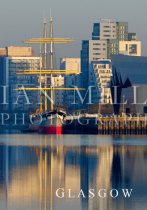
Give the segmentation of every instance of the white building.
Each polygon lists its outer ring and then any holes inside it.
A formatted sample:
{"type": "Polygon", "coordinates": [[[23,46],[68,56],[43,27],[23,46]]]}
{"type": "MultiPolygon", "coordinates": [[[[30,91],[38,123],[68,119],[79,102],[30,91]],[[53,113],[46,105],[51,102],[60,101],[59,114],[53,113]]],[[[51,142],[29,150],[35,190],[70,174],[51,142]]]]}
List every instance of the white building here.
{"type": "Polygon", "coordinates": [[[90,86],[93,86],[92,91],[92,103],[109,104],[113,103],[112,102],[111,96],[110,83],[112,75],[112,72],[111,61],[106,59],[102,59],[96,62],[92,62],[90,65],[89,78],[89,82],[90,86]]]}
{"type": "Polygon", "coordinates": [[[64,86],[64,77],[60,75],[59,76],[53,77],[52,78],[52,85],[55,87],[59,87],[64,86]]]}
{"type": "Polygon", "coordinates": [[[116,22],[112,21],[114,20],[101,19],[100,26],[100,39],[104,40],[111,39],[116,39],[116,22]]]}
{"type": "MultiPolygon", "coordinates": [[[[54,90],[54,97],[55,105],[58,106],[63,106],[64,98],[64,94],[62,90],[54,90]]],[[[56,76],[52,77],[52,86],[54,87],[63,88],[64,86],[64,77],[60,75],[58,76],[56,76]]]]}
{"type": "Polygon", "coordinates": [[[119,44],[119,54],[122,54],[132,56],[141,56],[141,42],[139,41],[120,41],[119,44]]]}
{"type": "Polygon", "coordinates": [[[13,57],[27,57],[34,56],[34,52],[32,47],[12,46],[8,46],[10,47],[0,48],[0,56],[13,57]]]}
{"type": "Polygon", "coordinates": [[[80,58],[62,58],[60,61],[60,67],[62,70],[66,70],[67,74],[69,71],[73,71],[78,74],[81,72],[81,67],[80,58]]]}
{"type": "MultiPolygon", "coordinates": [[[[69,70],[70,71],[73,71],[74,74],[72,75],[66,75],[65,78],[65,88],[71,88],[75,86],[78,86],[78,88],[80,84],[79,79],[79,75],[81,71],[81,62],[80,58],[62,58],[60,62],[60,67],[62,70],[66,70],[67,74],[69,70]]],[[[70,109],[75,108],[72,104],[74,101],[74,91],[70,90],[71,91],[64,91],[64,106],[65,104],[67,108],[72,108],[70,109]]],[[[79,98],[75,99],[78,100],[78,99],[79,98]]]]}
{"type": "Polygon", "coordinates": [[[89,62],[94,61],[96,61],[100,59],[106,59],[107,57],[107,41],[105,40],[89,40],[89,62]]]}
{"type": "Polygon", "coordinates": [[[112,21],[114,20],[105,19],[100,19],[102,20],[98,23],[95,23],[94,25],[94,29],[92,35],[93,39],[105,40],[112,39],[116,39],[117,33],[117,26],[116,22],[112,21]]]}

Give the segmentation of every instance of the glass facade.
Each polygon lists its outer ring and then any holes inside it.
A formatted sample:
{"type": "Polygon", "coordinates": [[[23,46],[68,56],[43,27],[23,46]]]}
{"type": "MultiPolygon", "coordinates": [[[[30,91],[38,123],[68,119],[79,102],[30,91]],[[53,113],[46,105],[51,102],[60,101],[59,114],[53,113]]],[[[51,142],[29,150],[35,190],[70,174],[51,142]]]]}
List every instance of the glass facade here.
{"type": "Polygon", "coordinates": [[[9,106],[6,108],[9,108],[9,111],[13,110],[22,111],[34,109],[37,105],[39,97],[39,92],[28,91],[26,92],[28,97],[31,104],[30,106],[26,104],[26,98],[20,95],[24,93],[22,92],[17,91],[16,88],[24,86],[25,87],[37,87],[38,85],[38,79],[37,75],[33,76],[29,75],[21,75],[17,74],[17,71],[27,70],[36,69],[40,70],[40,58],[34,57],[2,57],[4,58],[0,58],[1,63],[0,64],[0,68],[4,70],[3,71],[2,78],[1,77],[2,82],[1,84],[8,86],[8,100],[9,106]],[[17,100],[17,99],[19,95],[18,104],[14,104],[17,100]]]}

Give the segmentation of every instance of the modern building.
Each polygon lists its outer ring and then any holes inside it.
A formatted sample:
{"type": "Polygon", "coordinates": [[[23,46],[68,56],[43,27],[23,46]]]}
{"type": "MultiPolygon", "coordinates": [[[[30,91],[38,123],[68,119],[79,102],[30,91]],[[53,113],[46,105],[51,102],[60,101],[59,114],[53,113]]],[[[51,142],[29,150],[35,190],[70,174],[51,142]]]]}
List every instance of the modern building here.
{"type": "MultiPolygon", "coordinates": [[[[24,93],[17,91],[16,88],[24,86],[25,87],[34,87],[38,86],[38,79],[36,76],[26,75],[18,75],[17,72],[23,70],[40,69],[40,57],[0,57],[0,75],[1,73],[0,81],[0,85],[3,86],[7,86],[7,99],[6,97],[7,104],[1,105],[2,110],[6,110],[10,112],[13,111],[13,112],[16,110],[21,112],[23,111],[30,110],[34,110],[37,106],[37,104],[39,100],[39,93],[37,92],[27,91],[26,93],[28,98],[31,105],[27,105],[26,97],[20,95],[24,95],[24,93]]],[[[0,89],[0,105],[4,100],[4,91],[2,87],[0,89]]]]}
{"type": "Polygon", "coordinates": [[[68,72],[73,70],[75,73],[79,74],[81,72],[80,63],[80,58],[61,58],[60,63],[60,69],[62,70],[66,70],[67,72],[68,74],[68,72]]]}
{"type": "Polygon", "coordinates": [[[97,104],[95,103],[104,104],[110,104],[112,103],[111,94],[110,85],[112,74],[111,60],[103,59],[105,60],[101,60],[94,62],[93,61],[90,65],[89,74],[89,85],[93,87],[92,90],[92,103],[97,104]]]}
{"type": "Polygon", "coordinates": [[[116,22],[116,39],[119,41],[127,41],[128,39],[128,22],[116,22]]]}
{"type": "Polygon", "coordinates": [[[81,65],[82,73],[81,77],[83,82],[84,80],[83,87],[84,88],[88,88],[88,82],[89,68],[89,64],[94,61],[97,61],[101,59],[106,59],[107,57],[107,41],[105,40],[86,40],[82,42],[81,59],[81,65]]]}
{"type": "MultiPolygon", "coordinates": [[[[67,74],[70,71],[72,71],[76,73],[76,74],[67,75],[65,76],[64,87],[67,88],[71,88],[75,86],[80,87],[80,80],[81,66],[81,62],[80,58],[62,58],[60,61],[60,69],[62,70],[66,70],[67,74]]],[[[78,107],[74,105],[73,106],[74,98],[74,91],[70,90],[71,91],[64,91],[64,105],[66,106],[67,110],[72,110],[76,108],[78,107]]],[[[78,97],[77,95],[75,100],[78,101],[78,97]]]]}
{"type": "Polygon", "coordinates": [[[136,33],[128,33],[128,41],[136,41],[137,39],[136,33]]]}
{"type": "MultiPolygon", "coordinates": [[[[86,40],[82,41],[81,59],[81,70],[82,72],[80,76],[80,87],[84,88],[86,90],[82,92],[83,99],[86,94],[87,90],[89,87],[90,86],[89,81],[89,69],[91,62],[96,62],[102,59],[106,59],[107,57],[107,41],[105,40],[86,40]]],[[[81,108],[86,108],[88,102],[88,98],[86,97],[83,106],[81,103],[81,108]]]]}
{"type": "Polygon", "coordinates": [[[107,41],[103,40],[102,41],[100,40],[86,40],[88,41],[83,41],[82,43],[81,58],[83,62],[88,64],[88,65],[93,61],[97,61],[101,59],[106,59],[107,57],[107,41]]]}
{"type": "Polygon", "coordinates": [[[83,85],[83,88],[87,89],[89,86],[89,73],[90,69],[89,68],[91,63],[103,59],[111,59],[112,54],[113,55],[118,55],[120,54],[134,56],[141,56],[141,42],[137,41],[135,33],[129,33],[128,30],[128,23],[126,22],[117,22],[110,20],[102,20],[98,23],[94,23],[93,28],[92,36],[92,40],[86,40],[82,41],[81,60],[81,85],[83,85]]]}
{"type": "Polygon", "coordinates": [[[28,47],[12,46],[8,46],[10,47],[0,48],[0,56],[13,57],[27,57],[34,56],[34,52],[32,47],[28,47]]]}
{"type": "Polygon", "coordinates": [[[110,84],[112,76],[112,73],[111,60],[104,59],[95,62],[91,62],[89,70],[89,85],[92,86],[93,86],[92,91],[92,103],[97,104],[95,103],[106,104],[111,104],[112,102],[111,95],[110,84]]]}
{"type": "Polygon", "coordinates": [[[141,42],[139,41],[120,41],[119,44],[119,54],[134,56],[141,56],[141,42]]]}
{"type": "MultiPolygon", "coordinates": [[[[64,100],[64,92],[61,90],[57,91],[59,90],[54,90],[54,100],[55,106],[59,107],[60,105],[60,107],[63,106],[64,100]]],[[[64,77],[60,75],[58,76],[56,76],[52,77],[52,83],[53,87],[58,87],[63,88],[64,86],[64,77]]]]}
{"type": "MultiPolygon", "coordinates": [[[[98,61],[90,63],[89,76],[89,85],[92,86],[91,92],[92,98],[92,104],[100,104],[102,108],[105,104],[110,104],[112,103],[111,94],[110,84],[112,76],[112,73],[111,60],[103,59],[98,61]]],[[[98,109],[100,109],[100,106],[98,106],[98,109]]]]}
{"type": "Polygon", "coordinates": [[[94,23],[92,35],[92,39],[95,40],[101,40],[116,39],[117,30],[115,29],[117,29],[116,26],[116,22],[112,21],[113,20],[101,19],[102,20],[98,23],[94,23]]]}
{"type": "Polygon", "coordinates": [[[110,59],[111,57],[111,55],[115,54],[119,54],[119,40],[117,39],[110,39],[112,40],[107,40],[107,58],[110,59]]]}
{"type": "Polygon", "coordinates": [[[101,19],[99,23],[94,23],[93,27],[92,38],[94,40],[105,40],[118,39],[120,41],[127,41],[128,39],[128,23],[126,22],[116,22],[112,20],[106,19],[101,19]]]}
{"type": "MultiPolygon", "coordinates": [[[[133,56],[117,55],[113,55],[112,58],[112,67],[113,77],[112,81],[111,86],[117,86],[117,99],[118,105],[119,103],[128,102],[124,105],[119,105],[118,109],[117,112],[122,112],[124,108],[125,113],[126,112],[133,113],[139,113],[144,114],[142,113],[147,113],[147,61],[147,57],[139,56],[133,56]]],[[[113,94],[112,97],[114,99],[113,94]]],[[[114,90],[113,93],[114,95],[114,90]]]]}
{"type": "Polygon", "coordinates": [[[128,39],[128,23],[126,22],[115,22],[111,20],[102,20],[98,23],[94,23],[93,28],[92,36],[92,40],[100,40],[101,43],[104,40],[108,41],[107,42],[107,55],[104,57],[107,59],[111,57],[111,54],[119,54],[119,41],[127,41],[128,39]]]}
{"type": "MultiPolygon", "coordinates": [[[[101,43],[103,40],[107,40],[107,56],[104,58],[110,59],[111,55],[116,54],[132,55],[137,56],[141,56],[141,42],[137,41],[136,33],[129,33],[128,30],[128,23],[126,22],[115,22],[111,20],[102,20],[98,23],[94,23],[93,28],[92,36],[92,40],[99,40],[101,43]]],[[[99,53],[98,51],[99,55],[101,55],[100,51],[99,53]]]]}

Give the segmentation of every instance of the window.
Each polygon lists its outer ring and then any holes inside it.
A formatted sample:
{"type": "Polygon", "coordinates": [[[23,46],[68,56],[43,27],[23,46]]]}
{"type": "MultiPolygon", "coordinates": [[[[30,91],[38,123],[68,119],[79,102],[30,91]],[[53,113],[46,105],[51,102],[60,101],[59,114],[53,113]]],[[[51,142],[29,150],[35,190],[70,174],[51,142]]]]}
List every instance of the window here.
{"type": "Polygon", "coordinates": [[[101,53],[93,53],[93,55],[101,55],[101,53]]]}
{"type": "Polygon", "coordinates": [[[93,45],[102,45],[99,43],[93,43],[93,45]]]}
{"type": "Polygon", "coordinates": [[[93,58],[93,60],[99,60],[99,58],[93,58]]]}
{"type": "Polygon", "coordinates": [[[102,50],[99,48],[93,48],[93,50],[102,50]]]}
{"type": "Polygon", "coordinates": [[[135,44],[133,44],[129,46],[129,54],[137,54],[137,45],[135,44]]]}
{"type": "Polygon", "coordinates": [[[104,30],[104,32],[110,32],[110,30],[104,30]]]}

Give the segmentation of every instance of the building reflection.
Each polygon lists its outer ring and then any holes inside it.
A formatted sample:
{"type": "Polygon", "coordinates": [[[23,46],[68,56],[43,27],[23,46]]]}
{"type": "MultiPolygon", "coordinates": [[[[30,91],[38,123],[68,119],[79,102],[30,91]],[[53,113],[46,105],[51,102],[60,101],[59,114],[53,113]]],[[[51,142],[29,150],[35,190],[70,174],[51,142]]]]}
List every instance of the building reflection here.
{"type": "MultiPolygon", "coordinates": [[[[133,200],[140,196],[146,196],[147,194],[145,190],[141,191],[142,188],[147,190],[147,170],[144,166],[147,162],[147,147],[143,146],[121,146],[105,145],[89,146],[80,144],[78,145],[65,145],[59,142],[61,137],[58,137],[58,144],[54,144],[54,137],[40,136],[40,145],[36,146],[9,146],[4,144],[0,146],[0,153],[1,157],[0,162],[0,201],[3,210],[8,209],[15,210],[19,209],[42,210],[74,209],[81,210],[118,210],[116,209],[123,210],[127,209],[134,210],[134,204],[133,200]],[[96,195],[93,199],[87,197],[89,189],[93,189],[97,190],[101,188],[105,189],[108,193],[112,188],[116,188],[120,193],[122,188],[131,188],[136,189],[137,193],[134,194],[132,199],[125,199],[121,194],[117,199],[112,199],[109,195],[105,198],[100,198],[96,195]],[[86,198],[75,199],[67,198],[67,193],[65,198],[61,199],[56,197],[55,192],[57,188],[64,188],[66,193],[70,188],[72,190],[72,194],[78,195],[81,188],[86,196],[86,198]],[[50,141],[50,145],[48,145],[48,141],[50,141]]],[[[88,142],[90,137],[86,136],[88,142]]]]}

